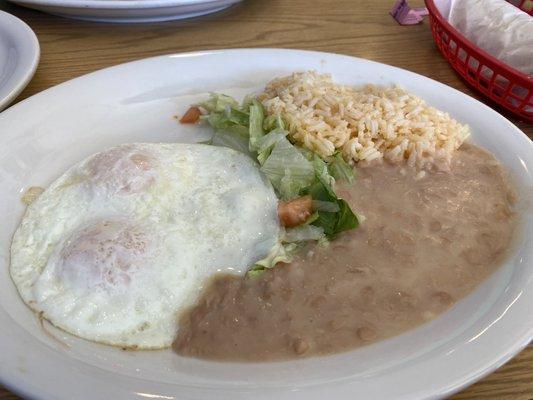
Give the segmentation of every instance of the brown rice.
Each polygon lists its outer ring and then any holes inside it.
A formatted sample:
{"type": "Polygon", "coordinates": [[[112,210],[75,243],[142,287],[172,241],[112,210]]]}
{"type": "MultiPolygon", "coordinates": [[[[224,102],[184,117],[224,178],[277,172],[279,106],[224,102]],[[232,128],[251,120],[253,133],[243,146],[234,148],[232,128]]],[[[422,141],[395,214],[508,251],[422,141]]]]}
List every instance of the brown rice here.
{"type": "Polygon", "coordinates": [[[420,168],[435,166],[440,169],[446,169],[454,152],[470,134],[468,126],[460,124],[446,113],[427,105],[424,100],[397,87],[384,87],[369,85],[358,88],[334,84],[329,74],[319,74],[315,72],[303,72],[275,79],[268,84],[264,92],[258,96],[269,115],[281,115],[288,124],[289,134],[293,140],[325,157],[331,156],[335,151],[340,150],[348,162],[369,161],[382,158],[395,163],[406,161],[408,165],[420,168]]]}

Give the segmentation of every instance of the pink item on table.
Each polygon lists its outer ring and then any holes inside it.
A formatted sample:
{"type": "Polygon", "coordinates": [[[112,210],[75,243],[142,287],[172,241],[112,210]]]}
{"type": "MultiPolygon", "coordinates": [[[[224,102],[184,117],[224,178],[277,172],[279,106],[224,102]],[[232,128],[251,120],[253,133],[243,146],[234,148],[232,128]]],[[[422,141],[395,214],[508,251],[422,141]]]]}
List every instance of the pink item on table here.
{"type": "Polygon", "coordinates": [[[390,11],[390,15],[401,25],[413,25],[422,22],[424,16],[428,15],[428,11],[426,7],[412,8],[408,5],[407,0],[398,0],[390,11]]]}

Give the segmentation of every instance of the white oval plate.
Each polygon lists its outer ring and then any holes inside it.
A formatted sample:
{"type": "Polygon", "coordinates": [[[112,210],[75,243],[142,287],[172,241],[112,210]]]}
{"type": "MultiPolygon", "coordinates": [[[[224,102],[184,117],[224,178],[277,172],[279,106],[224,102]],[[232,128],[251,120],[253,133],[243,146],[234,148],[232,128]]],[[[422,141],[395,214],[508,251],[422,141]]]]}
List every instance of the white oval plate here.
{"type": "Polygon", "coordinates": [[[40,49],[38,40],[31,28],[22,21],[14,16],[0,10],[0,111],[13,101],[16,97],[27,85],[35,73],[39,61],[40,53],[40,49]]]}
{"type": "Polygon", "coordinates": [[[19,199],[23,189],[30,185],[47,185],[71,164],[94,152],[115,144],[131,141],[174,142],[203,140],[206,136],[197,133],[197,128],[180,126],[172,116],[183,112],[189,104],[206,97],[208,92],[219,91],[239,96],[259,88],[271,78],[298,70],[314,70],[333,73],[335,80],[348,84],[372,83],[383,84],[398,83],[471,126],[475,141],[496,154],[511,170],[522,189],[533,187],[533,143],[507,120],[481,103],[445,85],[408,71],[369,61],[340,55],[290,50],[255,49],[189,53],[158,57],[121,65],[84,76],[54,87],[20,103],[0,115],[0,214],[4,220],[0,227],[0,380],[14,390],[35,399],[81,400],[88,399],[324,399],[434,399],[448,395],[492,371],[521,350],[533,337],[533,218],[530,213],[524,216],[524,234],[509,260],[471,295],[435,321],[397,337],[357,350],[326,357],[262,364],[218,363],[180,357],[169,350],[129,352],[81,340],[49,327],[43,330],[35,317],[21,301],[8,275],[9,242],[24,210],[19,199]],[[60,342],[51,338],[47,331],[59,338],[60,342]]]}
{"type": "Polygon", "coordinates": [[[122,23],[134,23],[157,22],[190,18],[220,11],[243,0],[9,0],[20,5],[64,17],[90,21],[122,23]]]}

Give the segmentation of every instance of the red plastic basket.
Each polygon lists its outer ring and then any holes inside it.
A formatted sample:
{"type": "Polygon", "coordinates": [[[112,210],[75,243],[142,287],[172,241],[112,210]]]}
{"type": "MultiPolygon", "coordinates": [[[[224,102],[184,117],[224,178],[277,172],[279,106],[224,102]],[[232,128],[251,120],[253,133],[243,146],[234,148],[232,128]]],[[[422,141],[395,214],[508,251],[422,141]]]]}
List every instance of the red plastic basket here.
{"type": "MultiPolygon", "coordinates": [[[[433,0],[425,0],[429,13],[431,30],[438,48],[454,69],[473,87],[523,120],[533,122],[533,78],[513,68],[484,51],[471,42],[452,26],[440,13],[433,0]]],[[[510,2],[531,15],[533,11],[533,2],[529,0],[516,0],[510,2]]]]}

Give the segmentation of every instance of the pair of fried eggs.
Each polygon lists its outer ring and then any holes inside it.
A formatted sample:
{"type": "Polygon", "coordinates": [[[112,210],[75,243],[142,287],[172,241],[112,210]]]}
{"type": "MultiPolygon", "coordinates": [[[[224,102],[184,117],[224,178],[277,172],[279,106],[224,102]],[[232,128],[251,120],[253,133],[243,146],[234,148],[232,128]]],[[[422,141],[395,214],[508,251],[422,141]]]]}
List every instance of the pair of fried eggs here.
{"type": "Polygon", "coordinates": [[[256,261],[266,256],[278,240],[280,229],[277,214],[277,199],[271,186],[248,156],[227,148],[196,144],[157,144],[138,143],[118,146],[92,156],[73,166],[54,182],[28,207],[20,225],[14,235],[11,248],[11,275],[24,302],[57,327],[83,338],[111,345],[150,349],[170,347],[178,328],[179,314],[194,303],[209,277],[218,272],[242,274],[256,261]]]}

